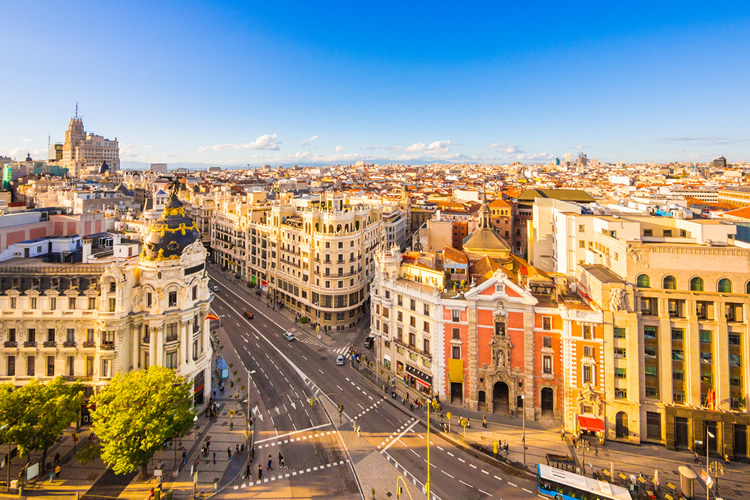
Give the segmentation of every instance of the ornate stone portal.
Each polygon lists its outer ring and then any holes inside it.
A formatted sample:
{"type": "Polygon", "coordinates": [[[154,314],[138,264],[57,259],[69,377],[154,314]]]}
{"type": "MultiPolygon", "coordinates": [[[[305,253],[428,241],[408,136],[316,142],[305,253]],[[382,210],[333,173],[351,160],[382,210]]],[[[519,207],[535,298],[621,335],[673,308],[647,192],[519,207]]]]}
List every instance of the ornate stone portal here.
{"type": "Polygon", "coordinates": [[[592,414],[597,417],[603,417],[604,407],[604,403],[601,395],[594,390],[591,384],[588,384],[583,390],[579,392],[576,401],[576,407],[577,405],[579,415],[592,414]]]}

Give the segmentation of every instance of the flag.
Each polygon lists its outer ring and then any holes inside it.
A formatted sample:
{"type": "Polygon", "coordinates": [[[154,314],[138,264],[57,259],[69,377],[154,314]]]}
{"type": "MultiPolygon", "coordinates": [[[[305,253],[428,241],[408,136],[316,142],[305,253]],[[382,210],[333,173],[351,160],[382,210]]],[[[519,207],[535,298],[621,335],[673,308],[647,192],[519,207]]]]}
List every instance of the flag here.
{"type": "Polygon", "coordinates": [[[715,408],[715,390],[712,386],[708,391],[706,399],[706,407],[710,410],[714,410],[715,408]]]}
{"type": "Polygon", "coordinates": [[[219,320],[219,317],[211,313],[209,313],[206,317],[206,319],[213,320],[219,320]]]}

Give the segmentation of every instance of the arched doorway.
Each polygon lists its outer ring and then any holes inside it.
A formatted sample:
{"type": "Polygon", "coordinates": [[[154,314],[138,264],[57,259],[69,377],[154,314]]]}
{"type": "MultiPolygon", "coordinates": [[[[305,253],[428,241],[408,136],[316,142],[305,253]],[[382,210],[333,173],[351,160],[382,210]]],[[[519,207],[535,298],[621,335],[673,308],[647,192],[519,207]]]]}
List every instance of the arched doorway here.
{"type": "Polygon", "coordinates": [[[509,413],[509,388],[507,384],[503,382],[496,382],[493,387],[493,413],[509,413]]]}
{"type": "Polygon", "coordinates": [[[486,398],[485,391],[481,390],[482,391],[478,391],[478,405],[480,409],[482,409],[486,408],[486,398]]]}
{"type": "Polygon", "coordinates": [[[616,414],[616,438],[629,438],[628,417],[626,412],[622,411],[616,414]]]}
{"type": "Polygon", "coordinates": [[[554,391],[550,388],[543,388],[541,391],[541,409],[543,417],[554,417],[554,391]]]}

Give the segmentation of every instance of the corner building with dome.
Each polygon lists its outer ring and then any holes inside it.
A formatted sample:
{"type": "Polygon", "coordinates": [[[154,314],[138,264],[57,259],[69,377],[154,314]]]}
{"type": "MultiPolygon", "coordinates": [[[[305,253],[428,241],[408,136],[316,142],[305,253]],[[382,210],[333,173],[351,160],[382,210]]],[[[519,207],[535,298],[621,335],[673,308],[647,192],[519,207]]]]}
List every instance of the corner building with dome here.
{"type": "MultiPolygon", "coordinates": [[[[162,214],[148,229],[139,255],[118,257],[118,251],[93,263],[75,262],[51,262],[49,255],[36,258],[16,257],[0,262],[0,382],[21,386],[36,378],[44,381],[59,376],[83,382],[88,397],[108,383],[118,373],[158,365],[170,368],[193,381],[194,403],[198,407],[207,401],[211,390],[211,367],[212,353],[207,316],[212,298],[206,266],[206,251],[195,223],[187,216],[180,200],[172,193],[162,214]]],[[[96,237],[73,235],[72,239],[86,246],[96,237]]],[[[82,422],[87,421],[85,408],[82,422]]]]}

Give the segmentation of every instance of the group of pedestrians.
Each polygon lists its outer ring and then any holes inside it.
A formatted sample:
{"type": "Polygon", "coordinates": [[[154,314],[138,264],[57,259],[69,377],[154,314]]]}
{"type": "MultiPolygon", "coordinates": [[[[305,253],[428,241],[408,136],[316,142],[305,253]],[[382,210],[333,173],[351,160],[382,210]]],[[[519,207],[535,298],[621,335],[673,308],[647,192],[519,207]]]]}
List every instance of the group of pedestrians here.
{"type": "MultiPolygon", "coordinates": [[[[281,452],[279,450],[278,459],[278,464],[279,468],[283,468],[288,469],[285,463],[284,458],[281,452]]],[[[266,471],[273,471],[273,461],[272,456],[270,453],[268,456],[266,471]]],[[[258,480],[262,480],[263,470],[262,464],[258,464],[258,480]]],[[[246,478],[250,478],[250,464],[248,463],[246,467],[246,478]]]]}

